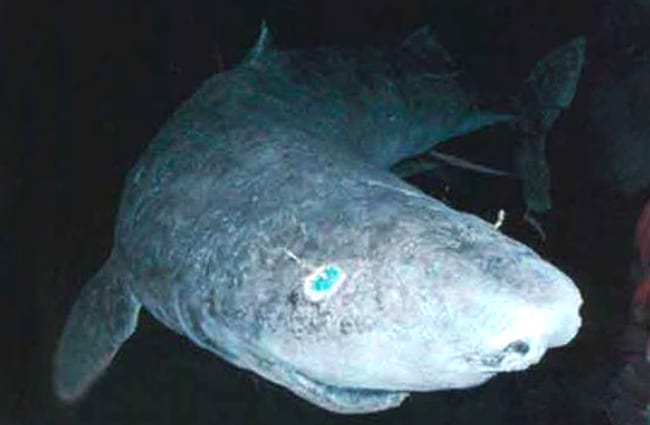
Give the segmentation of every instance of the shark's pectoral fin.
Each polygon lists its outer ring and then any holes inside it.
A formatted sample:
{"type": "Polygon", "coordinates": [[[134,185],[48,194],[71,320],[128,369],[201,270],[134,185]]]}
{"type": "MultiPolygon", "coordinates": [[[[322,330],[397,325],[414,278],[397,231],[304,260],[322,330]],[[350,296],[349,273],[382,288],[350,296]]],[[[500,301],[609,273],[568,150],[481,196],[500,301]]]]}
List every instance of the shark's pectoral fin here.
{"type": "Polygon", "coordinates": [[[83,395],[96,378],[105,370],[120,347],[135,330],[138,315],[141,305],[135,298],[125,283],[123,274],[110,259],[86,285],[76,301],[65,325],[54,360],[54,375],[53,379],[54,389],[59,398],[69,402],[74,401],[83,395]]]}

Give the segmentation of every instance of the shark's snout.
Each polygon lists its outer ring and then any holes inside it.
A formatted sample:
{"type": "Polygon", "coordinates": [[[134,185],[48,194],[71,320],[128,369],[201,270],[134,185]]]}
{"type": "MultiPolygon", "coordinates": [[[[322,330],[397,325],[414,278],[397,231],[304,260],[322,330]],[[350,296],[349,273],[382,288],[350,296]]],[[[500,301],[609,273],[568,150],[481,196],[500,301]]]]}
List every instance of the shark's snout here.
{"type": "Polygon", "coordinates": [[[538,363],[547,351],[552,348],[566,345],[574,338],[580,327],[579,305],[562,313],[557,311],[540,309],[536,307],[525,308],[521,310],[521,314],[511,319],[513,324],[502,333],[496,335],[492,341],[488,341],[487,345],[494,348],[477,356],[471,356],[466,359],[468,363],[486,372],[507,372],[524,370],[533,365],[538,363]]]}
{"type": "Polygon", "coordinates": [[[502,239],[499,244],[477,245],[472,249],[468,249],[452,275],[460,277],[453,284],[445,287],[446,304],[455,306],[461,313],[454,315],[450,331],[458,351],[465,351],[468,355],[464,357],[468,367],[494,373],[523,370],[539,362],[545,353],[552,348],[566,345],[575,337],[581,325],[580,310],[582,299],[579,292],[571,279],[549,263],[543,261],[534,253],[524,246],[502,239]],[[465,330],[471,330],[465,334],[469,339],[455,338],[465,330]]]}
{"type": "Polygon", "coordinates": [[[556,316],[556,319],[552,322],[554,326],[550,328],[547,343],[549,348],[563,346],[569,343],[576,335],[581,325],[581,319],[579,313],[579,306],[581,303],[572,311],[566,311],[564,314],[556,316]]]}
{"type": "Polygon", "coordinates": [[[528,283],[522,295],[528,304],[535,308],[539,313],[535,315],[525,315],[519,319],[524,323],[538,322],[537,327],[539,331],[538,337],[547,348],[563,346],[570,342],[577,334],[581,325],[580,309],[583,301],[579,291],[571,279],[549,263],[545,263],[529,257],[523,264],[521,277],[528,283]]]}
{"type": "Polygon", "coordinates": [[[554,282],[548,284],[551,291],[556,292],[552,302],[539,304],[534,306],[534,312],[520,316],[518,326],[528,337],[522,338],[508,345],[504,351],[504,362],[507,360],[512,362],[513,370],[523,369],[538,362],[547,350],[567,345],[577,334],[581,326],[580,308],[582,304],[582,298],[570,279],[562,275],[559,279],[554,282]],[[522,368],[517,368],[518,359],[522,364],[522,368]],[[524,346],[518,342],[526,344],[527,350],[523,350],[524,346]]]}

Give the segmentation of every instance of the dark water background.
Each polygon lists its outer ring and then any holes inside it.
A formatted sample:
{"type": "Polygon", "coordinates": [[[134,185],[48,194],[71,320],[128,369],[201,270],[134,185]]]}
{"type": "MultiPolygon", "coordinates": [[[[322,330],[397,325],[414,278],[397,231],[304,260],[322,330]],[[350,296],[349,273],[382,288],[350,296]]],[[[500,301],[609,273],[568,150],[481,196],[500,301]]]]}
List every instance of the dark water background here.
{"type": "MultiPolygon", "coordinates": [[[[105,376],[79,406],[63,407],[50,391],[51,357],[64,319],[82,285],[102,263],[110,250],[114,215],[125,174],[170,112],[213,72],[236,64],[255,40],[261,20],[266,18],[280,48],[309,48],[322,45],[359,46],[393,44],[421,25],[429,24],[478,90],[514,94],[536,60],[576,35],[590,36],[590,60],[595,68],[607,61],[617,64],[617,50],[628,42],[625,23],[611,30],[608,17],[629,19],[626,0],[611,4],[604,0],[463,0],[443,1],[385,0],[229,2],[113,1],[14,2],[2,5],[5,35],[3,138],[0,147],[1,292],[0,297],[0,425],[86,424],[332,424],[607,424],[600,397],[621,364],[616,340],[626,322],[634,221],[648,192],[625,197],[597,182],[597,172],[588,163],[590,146],[581,123],[569,110],[552,130],[550,155],[556,207],[545,223],[549,239],[543,244],[519,218],[522,206],[517,187],[509,181],[466,175],[451,195],[458,206],[488,216],[501,207],[513,212],[504,231],[531,244],[576,280],[585,298],[584,327],[571,346],[551,351],[539,365],[526,372],[501,376],[486,385],[470,390],[412,395],[400,409],[367,416],[341,417],[315,408],[279,388],[235,368],[185,341],[144,315],[135,336],[124,347],[105,376]]],[[[504,128],[494,128],[463,138],[459,144],[501,141],[511,136],[504,128]]],[[[575,106],[590,92],[588,83],[580,86],[575,106]]],[[[436,184],[422,179],[417,181],[435,191],[436,184]]],[[[476,153],[488,159],[493,148],[476,153]]]]}

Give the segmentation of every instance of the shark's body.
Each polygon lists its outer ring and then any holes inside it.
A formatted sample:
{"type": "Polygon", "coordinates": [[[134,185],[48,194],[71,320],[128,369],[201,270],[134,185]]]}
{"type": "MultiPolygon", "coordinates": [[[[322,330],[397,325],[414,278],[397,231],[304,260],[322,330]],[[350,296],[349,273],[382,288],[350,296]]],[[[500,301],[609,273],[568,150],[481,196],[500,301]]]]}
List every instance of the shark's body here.
{"type": "Polygon", "coordinates": [[[524,369],[540,360],[547,348],[567,344],[579,330],[581,297],[570,279],[520,243],[511,240],[480,219],[454,210],[408,185],[387,171],[396,161],[430,148],[435,142],[503,119],[497,114],[480,114],[455,87],[450,76],[425,73],[427,37],[409,46],[398,63],[412,63],[402,75],[379,67],[384,58],[323,55],[307,57],[266,49],[263,36],[246,63],[210,79],[169,120],[129,176],[118,215],[113,250],[107,262],[83,290],[64,329],[55,361],[55,390],[62,399],[75,400],[87,390],[135,328],[141,306],[168,327],[237,366],[248,369],[329,410],[344,413],[364,413],[398,406],[410,392],[469,387],[483,383],[498,372],[524,369]],[[350,60],[328,69],[322,58],[350,60]],[[348,76],[335,74],[337,70],[354,71],[348,76]],[[438,111],[445,94],[445,111],[438,111]]]}

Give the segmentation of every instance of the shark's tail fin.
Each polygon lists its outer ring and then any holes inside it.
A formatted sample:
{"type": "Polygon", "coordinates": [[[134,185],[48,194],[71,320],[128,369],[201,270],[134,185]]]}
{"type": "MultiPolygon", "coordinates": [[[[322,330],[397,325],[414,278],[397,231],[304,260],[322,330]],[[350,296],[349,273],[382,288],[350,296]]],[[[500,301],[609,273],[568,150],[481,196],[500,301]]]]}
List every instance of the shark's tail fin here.
{"type": "Polygon", "coordinates": [[[85,286],[75,303],[64,327],[55,356],[53,381],[55,394],[63,401],[72,402],[80,398],[107,367],[120,347],[135,329],[141,304],[133,296],[113,261],[109,260],[85,286]]]}
{"type": "Polygon", "coordinates": [[[514,125],[520,137],[515,154],[516,171],[522,182],[523,197],[528,211],[539,213],[547,211],[551,208],[550,189],[550,176],[545,149],[547,134],[560,114],[570,105],[575,95],[586,57],[586,41],[584,37],[578,37],[553,50],[539,61],[535,65],[524,83],[517,100],[519,113],[514,125]]]}

